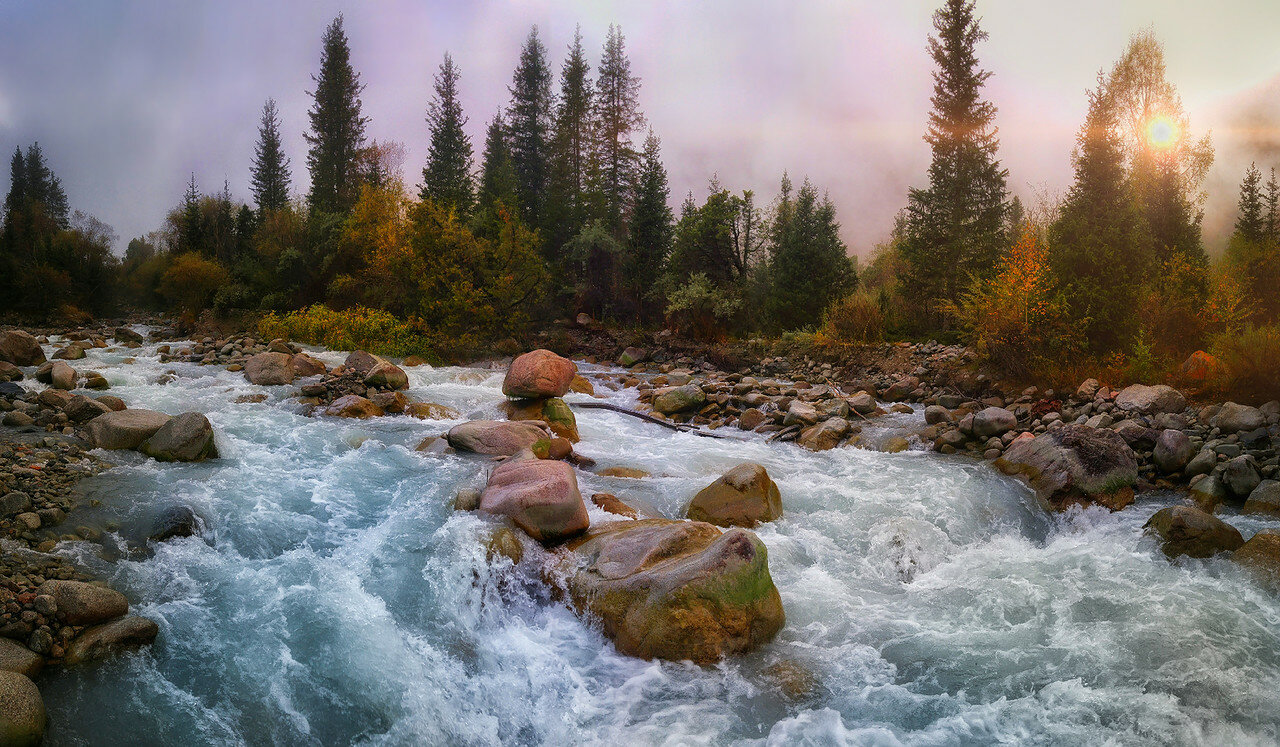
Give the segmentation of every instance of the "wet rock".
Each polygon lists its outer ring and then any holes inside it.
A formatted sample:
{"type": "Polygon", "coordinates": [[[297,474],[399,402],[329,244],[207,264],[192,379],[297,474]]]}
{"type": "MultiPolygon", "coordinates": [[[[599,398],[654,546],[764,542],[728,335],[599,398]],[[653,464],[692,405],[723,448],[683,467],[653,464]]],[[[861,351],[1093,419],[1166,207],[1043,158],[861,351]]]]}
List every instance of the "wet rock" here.
{"type": "Polygon", "coordinates": [[[950,414],[946,408],[938,405],[931,405],[925,408],[924,416],[926,424],[932,425],[950,422],[951,418],[950,414]]]}
{"type": "Polygon", "coordinates": [[[135,342],[140,343],[145,340],[141,334],[126,326],[119,326],[113,332],[113,338],[119,342],[135,342]]]}
{"type": "Polygon", "coordinates": [[[75,388],[78,375],[74,368],[60,360],[52,362],[49,373],[49,385],[56,389],[69,391],[75,388]]]}
{"type": "Polygon", "coordinates": [[[45,362],[46,358],[42,348],[36,338],[24,331],[18,330],[11,330],[0,333],[0,361],[4,361],[17,366],[35,366],[45,362]]]}
{"type": "Polygon", "coordinates": [[[12,491],[0,497],[0,518],[7,518],[28,511],[32,505],[30,497],[26,492],[18,491],[12,491]]]}
{"type": "Polygon", "coordinates": [[[385,359],[362,350],[358,350],[350,353],[344,361],[342,368],[343,372],[354,373],[360,377],[364,376],[380,363],[385,362],[385,359]]]}
{"type": "Polygon", "coordinates": [[[1273,530],[1264,530],[1258,532],[1233,553],[1232,560],[1257,573],[1263,580],[1275,585],[1280,585],[1280,532],[1273,530]]]}
{"type": "Polygon", "coordinates": [[[701,388],[693,384],[686,384],[681,386],[659,390],[653,402],[653,409],[658,412],[669,415],[698,409],[706,404],[706,397],[701,388]]]}
{"type": "Polygon", "coordinates": [[[1245,542],[1239,531],[1225,522],[1198,508],[1187,506],[1172,506],[1157,511],[1144,525],[1144,529],[1154,532],[1160,537],[1162,551],[1171,558],[1183,555],[1198,558],[1207,558],[1220,552],[1234,551],[1245,542]]]}
{"type": "Polygon", "coordinates": [[[1242,509],[1246,513],[1255,513],[1275,515],[1280,515],[1280,481],[1274,480],[1262,480],[1249,495],[1242,509]]]}
{"type": "Polygon", "coordinates": [[[1222,471],[1222,482],[1235,496],[1243,498],[1249,495],[1260,483],[1261,477],[1254,461],[1251,456],[1241,455],[1229,460],[1222,471]]]}
{"type": "Polygon", "coordinates": [[[295,373],[291,364],[292,356],[286,353],[274,352],[264,352],[252,356],[244,365],[244,373],[247,380],[251,383],[257,385],[284,385],[292,383],[295,377],[295,373]]]}
{"type": "Polygon", "coordinates": [[[414,402],[407,405],[405,409],[405,414],[421,419],[430,419],[449,420],[461,418],[461,413],[449,407],[433,403],[424,403],[414,402]]]}
{"type": "Polygon", "coordinates": [[[364,397],[353,394],[348,394],[336,399],[325,409],[324,414],[330,416],[357,419],[366,419],[381,416],[385,414],[384,410],[372,401],[364,397]]]}
{"type": "Polygon", "coordinates": [[[1210,425],[1220,429],[1224,435],[1244,431],[1250,431],[1267,426],[1267,418],[1258,408],[1242,405],[1232,402],[1225,402],[1219,409],[1216,415],[1210,419],[1210,425]]]}
{"type": "Polygon", "coordinates": [[[524,399],[535,399],[551,397],[563,397],[568,391],[577,373],[577,367],[573,362],[545,349],[539,349],[522,355],[513,360],[504,379],[502,387],[503,394],[509,397],[524,399]]]}
{"type": "Polygon", "coordinates": [[[399,391],[376,391],[369,398],[372,402],[383,410],[387,414],[399,414],[404,413],[410,404],[405,394],[399,391]]]}
{"type": "Polygon", "coordinates": [[[1149,415],[1161,413],[1175,413],[1183,411],[1186,406],[1186,399],[1178,390],[1166,385],[1151,386],[1134,384],[1121,391],[1115,398],[1115,405],[1121,410],[1149,415]]]}
{"type": "Polygon", "coordinates": [[[85,349],[82,345],[74,343],[58,350],[53,354],[52,358],[59,360],[79,360],[86,357],[85,349]]]}
{"type": "Polygon", "coordinates": [[[803,430],[796,442],[802,446],[813,451],[822,451],[834,448],[841,442],[850,430],[850,425],[848,421],[839,417],[832,417],[822,422],[803,430]]]}
{"type": "Polygon", "coordinates": [[[688,518],[724,527],[733,526],[753,527],[759,523],[775,520],[783,515],[783,508],[778,487],[769,477],[766,469],[761,464],[745,463],[735,467],[697,494],[687,507],[685,513],[688,518]]]}
{"type": "Polygon", "coordinates": [[[13,364],[6,361],[0,361],[0,382],[5,382],[18,381],[22,380],[24,376],[21,370],[13,364]]]}
{"type": "Polygon", "coordinates": [[[318,375],[323,375],[327,372],[327,368],[323,362],[316,358],[306,353],[298,353],[291,356],[289,365],[293,372],[295,378],[301,378],[318,375]]]}
{"type": "Polygon", "coordinates": [[[1167,429],[1161,432],[1155,443],[1152,459],[1155,464],[1161,471],[1171,474],[1180,472],[1191,460],[1195,452],[1189,437],[1181,431],[1172,429],[1167,429]]]}
{"type": "Polygon", "coordinates": [[[783,426],[800,425],[812,425],[820,419],[820,414],[816,407],[809,403],[799,400],[793,400],[787,408],[787,413],[783,422],[783,426]]]}
{"type": "Polygon", "coordinates": [[[519,564],[523,556],[524,548],[516,532],[506,526],[496,528],[491,534],[486,544],[486,558],[489,563],[498,557],[504,557],[508,559],[514,564],[519,564]]]}
{"type": "Polygon", "coordinates": [[[366,386],[392,390],[403,390],[408,388],[409,384],[407,374],[397,366],[387,361],[380,361],[365,374],[363,382],[366,386]]]}
{"type": "Polygon", "coordinates": [[[1020,475],[1026,478],[1039,497],[1053,509],[1061,509],[1073,503],[1095,503],[1117,511],[1133,501],[1133,485],[1137,479],[1137,466],[1132,451],[1120,436],[1113,431],[1074,424],[1049,430],[1035,437],[1015,440],[995,463],[1004,473],[1020,475]]]}
{"type": "Polygon", "coordinates": [[[42,742],[47,725],[47,716],[39,690],[29,678],[19,673],[0,670],[0,744],[12,747],[34,747],[42,742]]]}
{"type": "Polygon", "coordinates": [[[479,511],[508,517],[520,528],[540,543],[553,543],[579,534],[587,529],[589,521],[585,504],[580,493],[574,469],[565,462],[545,460],[506,461],[494,469],[480,498],[479,511]]]}
{"type": "Polygon", "coordinates": [[[750,408],[743,411],[739,417],[738,426],[741,430],[748,431],[753,430],[763,424],[768,419],[763,411],[757,408],[750,408]]]}
{"type": "Polygon", "coordinates": [[[65,622],[71,625],[90,625],[119,617],[127,613],[129,605],[127,599],[117,591],[80,581],[52,580],[40,585],[37,594],[53,596],[60,614],[64,616],[65,622]]]}
{"type": "Polygon", "coordinates": [[[478,509],[481,495],[481,491],[470,488],[464,488],[457,491],[453,503],[454,510],[459,511],[473,511],[478,509]]]}
{"type": "Polygon", "coordinates": [[[171,419],[169,415],[155,411],[138,409],[128,409],[103,414],[91,420],[86,427],[88,439],[95,447],[110,450],[135,449],[162,428],[171,419]]]}
{"type": "Polygon", "coordinates": [[[161,512],[154,521],[149,539],[155,542],[162,542],[175,538],[196,536],[200,534],[200,522],[194,511],[186,506],[179,505],[168,507],[161,512]]]}
{"type": "Polygon", "coordinates": [[[818,694],[820,687],[820,681],[812,670],[793,660],[787,659],[775,663],[761,671],[762,675],[773,682],[788,701],[797,702],[809,700],[818,694]]]}
{"type": "Polygon", "coordinates": [[[69,645],[63,660],[65,664],[72,665],[105,659],[128,650],[151,644],[158,635],[158,626],[154,621],[136,616],[128,616],[103,624],[88,628],[80,633],[69,645]]]}
{"type": "Polygon", "coordinates": [[[596,493],[591,496],[591,500],[594,505],[609,513],[622,516],[633,519],[639,518],[639,513],[633,508],[625,503],[616,496],[608,493],[596,493]]]}
{"type": "Polygon", "coordinates": [[[5,426],[16,427],[21,427],[33,425],[35,421],[33,417],[27,413],[15,410],[5,413],[2,421],[5,426]]]}
{"type": "Polygon", "coordinates": [[[770,641],[786,621],[780,598],[769,574],[766,547],[752,532],[736,528],[723,532],[708,523],[653,519],[606,523],[569,545],[573,551],[560,560],[570,600],[577,611],[599,621],[620,652],[637,657],[712,663],[724,657],[744,653],[770,641]]]}
{"type": "Polygon", "coordinates": [[[580,439],[574,414],[566,402],[558,396],[539,400],[507,400],[499,406],[511,421],[540,421],[546,423],[553,433],[576,444],[580,439]]]}
{"type": "Polygon", "coordinates": [[[197,412],[186,412],[170,419],[154,434],[138,446],[139,451],[159,461],[172,462],[194,462],[218,457],[213,427],[205,415],[197,412]]]}
{"type": "Polygon", "coordinates": [[[451,428],[446,435],[447,442],[455,449],[493,456],[512,456],[542,440],[549,440],[549,435],[544,428],[530,421],[502,421],[480,420],[463,423],[451,428]]]}
{"type": "Polygon", "coordinates": [[[1189,495],[1199,508],[1209,513],[1213,513],[1219,505],[1227,500],[1230,493],[1218,475],[1210,475],[1191,485],[1189,495]]]}
{"type": "Polygon", "coordinates": [[[587,379],[580,375],[575,375],[570,386],[570,391],[583,394],[594,395],[595,393],[594,385],[587,379]]]}
{"type": "Polygon", "coordinates": [[[43,657],[24,646],[7,638],[0,638],[0,671],[17,673],[30,678],[37,676],[44,667],[45,661],[43,657]]]}
{"type": "Polygon", "coordinates": [[[118,411],[127,409],[126,404],[120,398],[110,395],[99,395],[95,400],[109,407],[113,411],[118,411]]]}
{"type": "Polygon", "coordinates": [[[864,415],[869,415],[877,411],[878,405],[874,397],[865,391],[857,394],[852,397],[849,402],[852,409],[859,414],[864,415]]]}
{"type": "Polygon", "coordinates": [[[974,414],[972,426],[973,434],[977,437],[984,439],[995,436],[997,437],[1017,427],[1017,419],[1014,413],[1006,409],[997,407],[988,407],[974,414]]]}

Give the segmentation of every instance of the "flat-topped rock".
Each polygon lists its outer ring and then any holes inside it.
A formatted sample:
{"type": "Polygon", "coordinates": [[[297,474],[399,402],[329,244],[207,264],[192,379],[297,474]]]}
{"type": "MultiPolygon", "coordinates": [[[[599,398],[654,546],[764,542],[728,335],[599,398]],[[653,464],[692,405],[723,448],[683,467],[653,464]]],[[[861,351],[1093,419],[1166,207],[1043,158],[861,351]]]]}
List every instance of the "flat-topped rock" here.
{"type": "Polygon", "coordinates": [[[732,469],[696,495],[685,510],[688,518],[724,527],[731,526],[753,527],[759,523],[774,520],[782,516],[783,508],[778,487],[769,477],[765,466],[753,463],[744,463],[732,469]]]}
{"type": "Polygon", "coordinates": [[[450,429],[446,435],[447,442],[455,449],[493,456],[512,456],[542,440],[550,438],[547,431],[541,426],[532,421],[502,421],[480,420],[463,423],[450,429]]]}
{"type": "Polygon", "coordinates": [[[545,543],[557,542],[579,534],[587,529],[589,520],[573,468],[568,463],[552,460],[525,459],[507,461],[495,468],[479,500],[479,511],[505,516],[537,541],[545,543]]]}
{"type": "Polygon", "coordinates": [[[244,365],[245,378],[251,383],[258,385],[285,385],[291,383],[295,377],[295,371],[292,365],[292,356],[286,353],[274,352],[264,352],[252,356],[244,365]]]}
{"type": "Polygon", "coordinates": [[[101,414],[89,421],[86,427],[88,439],[94,447],[112,450],[135,449],[162,428],[171,419],[169,415],[155,411],[140,409],[128,409],[101,414]]]}

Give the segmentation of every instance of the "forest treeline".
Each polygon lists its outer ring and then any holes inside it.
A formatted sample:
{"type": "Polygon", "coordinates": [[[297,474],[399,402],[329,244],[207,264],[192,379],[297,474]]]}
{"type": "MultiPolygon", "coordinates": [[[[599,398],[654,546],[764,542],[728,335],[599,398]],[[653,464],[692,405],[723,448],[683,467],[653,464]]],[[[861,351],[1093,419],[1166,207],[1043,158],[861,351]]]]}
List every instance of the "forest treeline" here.
{"type": "Polygon", "coordinates": [[[1105,362],[1139,377],[1208,346],[1238,366],[1267,364],[1240,362],[1240,339],[1279,358],[1280,221],[1276,178],[1252,166],[1241,187],[1239,220],[1224,257],[1210,262],[1201,237],[1205,177],[1214,157],[1209,137],[1195,138],[1153,33],[1140,32],[1082,100],[1084,117],[1072,157],[1075,179],[1066,194],[1028,206],[1012,195],[999,156],[996,107],[983,94],[988,76],[976,53],[985,36],[970,0],[947,0],[936,13],[927,49],[935,65],[932,108],[924,135],[932,154],[927,184],[909,191],[893,232],[859,271],[840,238],[835,205],[817,186],[782,174],[772,199],[725,187],[712,175],[704,195],[687,194],[674,212],[658,136],[648,128],[621,30],[612,26],[594,65],[576,33],[557,71],[536,26],[525,39],[509,86],[510,102],[489,118],[483,143],[471,143],[460,99],[463,70],[445,53],[426,110],[427,161],[411,187],[406,181],[403,144],[373,140],[341,15],[325,30],[306,133],[309,191],[297,194],[276,103],[264,102],[252,168],[251,201],[238,200],[227,185],[207,194],[194,176],[160,229],[131,241],[122,261],[111,255],[111,228],[70,208],[38,145],[15,152],[0,247],[6,307],[29,314],[100,314],[117,307],[273,312],[274,323],[301,328],[363,323],[440,348],[468,350],[580,313],[623,325],[669,327],[700,338],[809,332],[819,341],[858,342],[887,338],[962,337],[1009,372],[1031,375],[1064,370],[1082,361],[1105,362]]]}

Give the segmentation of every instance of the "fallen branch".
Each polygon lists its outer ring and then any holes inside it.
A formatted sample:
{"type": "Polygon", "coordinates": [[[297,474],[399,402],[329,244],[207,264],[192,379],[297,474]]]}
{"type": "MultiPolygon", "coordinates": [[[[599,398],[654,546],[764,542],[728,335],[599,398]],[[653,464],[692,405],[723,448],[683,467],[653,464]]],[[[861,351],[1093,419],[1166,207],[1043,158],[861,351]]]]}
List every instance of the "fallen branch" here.
{"type": "Polygon", "coordinates": [[[689,432],[699,436],[723,439],[730,439],[731,437],[706,431],[690,426],[684,426],[668,422],[637,411],[632,410],[608,403],[596,402],[570,402],[571,407],[608,410],[631,416],[678,432],[689,432]]]}

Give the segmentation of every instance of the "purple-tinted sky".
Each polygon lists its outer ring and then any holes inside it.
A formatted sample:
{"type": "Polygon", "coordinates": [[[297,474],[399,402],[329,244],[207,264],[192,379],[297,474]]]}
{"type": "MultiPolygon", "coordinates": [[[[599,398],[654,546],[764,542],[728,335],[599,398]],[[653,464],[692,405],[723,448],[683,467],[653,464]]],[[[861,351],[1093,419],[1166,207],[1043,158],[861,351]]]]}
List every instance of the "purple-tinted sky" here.
{"type": "MultiPolygon", "coordinates": [[[[558,68],[578,22],[594,64],[609,22],[622,25],[634,71],[642,78],[641,105],[662,142],[676,205],[689,189],[701,198],[712,173],[731,189],[751,188],[769,201],[784,169],[831,192],[850,248],[863,255],[886,236],[909,185],[922,183],[929,148],[921,140],[932,85],[925,41],[935,2],[732,0],[628,2],[439,2],[384,0],[379,2],[222,0],[216,2],[65,0],[0,0],[0,169],[15,146],[39,138],[73,205],[114,225],[123,240],[154,229],[179,198],[191,170],[207,192],[229,180],[233,194],[248,198],[248,173],[261,103],[270,95],[279,101],[296,192],[306,191],[304,128],[311,74],[317,69],[321,32],[337,11],[344,12],[355,66],[361,71],[370,136],[407,145],[406,181],[416,182],[426,154],[424,112],[433,75],[446,49],[461,67],[463,99],[477,156],[487,120],[507,101],[507,86],[529,25],[537,24],[558,68]]],[[[1207,239],[1216,244],[1233,218],[1237,184],[1250,159],[1280,166],[1280,55],[1276,54],[1280,1],[1222,0],[1210,3],[1145,0],[979,0],[978,9],[991,39],[978,50],[983,64],[995,73],[987,92],[998,106],[1002,153],[1014,190],[1033,204],[1038,194],[1062,192],[1070,181],[1069,156],[1095,74],[1115,62],[1132,32],[1151,26],[1165,44],[1170,76],[1183,95],[1196,135],[1212,129],[1218,158],[1208,184],[1207,239]]]]}

